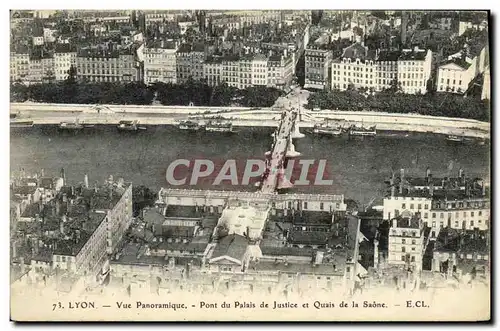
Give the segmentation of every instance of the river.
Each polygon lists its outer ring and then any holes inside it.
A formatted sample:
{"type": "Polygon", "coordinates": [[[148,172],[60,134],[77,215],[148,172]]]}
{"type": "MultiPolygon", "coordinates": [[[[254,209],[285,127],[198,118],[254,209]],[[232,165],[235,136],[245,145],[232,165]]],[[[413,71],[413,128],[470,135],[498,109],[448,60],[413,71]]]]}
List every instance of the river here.
{"type": "MultiPolygon", "coordinates": [[[[243,160],[261,158],[271,145],[271,128],[247,128],[231,135],[214,133],[187,133],[170,126],[150,126],[147,130],[136,133],[124,133],[111,126],[99,126],[76,133],[62,133],[50,126],[36,127],[22,131],[11,131],[10,163],[12,173],[23,167],[28,174],[44,169],[46,175],[58,175],[61,168],[65,169],[68,183],[82,182],[85,174],[89,175],[90,184],[96,181],[101,182],[110,175],[121,177],[135,185],[145,185],[155,190],[168,186],[165,175],[168,164],[177,159],[196,159],[203,158],[214,160],[218,168],[228,159],[243,160]]],[[[380,198],[384,193],[384,182],[391,174],[391,169],[398,171],[403,167],[407,176],[423,176],[429,166],[434,176],[456,175],[461,167],[467,176],[489,178],[489,146],[473,144],[452,145],[439,135],[415,133],[403,134],[380,134],[373,140],[350,140],[343,138],[317,137],[307,133],[304,138],[295,140],[296,150],[302,153],[302,159],[326,160],[325,178],[333,180],[333,184],[325,186],[308,185],[292,188],[295,192],[341,194],[365,204],[373,198],[380,198]]],[[[234,186],[227,182],[220,186],[214,186],[208,181],[204,181],[193,187],[198,189],[255,190],[254,185],[234,186]]]]}

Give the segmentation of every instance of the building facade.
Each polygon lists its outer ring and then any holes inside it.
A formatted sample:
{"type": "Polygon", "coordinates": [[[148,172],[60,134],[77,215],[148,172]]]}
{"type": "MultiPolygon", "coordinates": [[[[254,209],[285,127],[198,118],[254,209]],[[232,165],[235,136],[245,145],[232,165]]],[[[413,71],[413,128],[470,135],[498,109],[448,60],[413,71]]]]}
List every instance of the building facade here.
{"type": "Polygon", "coordinates": [[[447,61],[438,67],[437,74],[437,91],[441,92],[464,93],[468,88],[470,83],[476,76],[476,64],[477,58],[471,59],[467,59],[456,58],[447,61]]]}
{"type": "Polygon", "coordinates": [[[408,266],[417,271],[421,270],[422,266],[422,259],[424,251],[424,225],[418,214],[413,215],[405,213],[396,218],[392,219],[389,231],[388,256],[387,264],[408,266]]]}
{"type": "Polygon", "coordinates": [[[402,92],[410,94],[420,93],[424,95],[427,91],[427,83],[431,76],[432,64],[432,50],[423,50],[416,47],[412,50],[406,49],[403,50],[398,60],[398,82],[400,85],[402,92]]]}
{"type": "Polygon", "coordinates": [[[330,86],[329,75],[330,66],[332,59],[332,53],[330,50],[326,50],[317,48],[306,48],[305,53],[305,88],[321,89],[326,89],[330,86]]]}
{"type": "Polygon", "coordinates": [[[144,49],[144,83],[149,84],[156,82],[170,83],[174,84],[177,83],[177,59],[176,55],[177,47],[176,43],[162,43],[159,45],[153,45],[144,49]]]}
{"type": "Polygon", "coordinates": [[[55,79],[58,81],[62,81],[67,79],[70,68],[74,66],[76,70],[76,64],[77,52],[57,52],[57,50],[54,54],[54,63],[55,79]]]}
{"type": "Polygon", "coordinates": [[[139,69],[134,53],[128,50],[97,50],[83,49],[78,52],[76,62],[77,74],[77,78],[81,80],[86,80],[92,82],[128,82],[139,81],[140,78],[139,69]]]}

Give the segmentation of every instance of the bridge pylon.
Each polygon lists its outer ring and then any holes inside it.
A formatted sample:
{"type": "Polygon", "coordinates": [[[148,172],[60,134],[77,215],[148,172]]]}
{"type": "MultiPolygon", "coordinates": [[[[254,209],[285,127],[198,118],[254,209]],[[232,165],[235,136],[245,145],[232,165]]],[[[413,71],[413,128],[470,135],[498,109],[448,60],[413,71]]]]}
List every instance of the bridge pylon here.
{"type": "Polygon", "coordinates": [[[286,156],[288,158],[292,158],[300,156],[302,154],[296,150],[292,140],[292,135],[290,135],[289,140],[287,147],[286,156]]]}

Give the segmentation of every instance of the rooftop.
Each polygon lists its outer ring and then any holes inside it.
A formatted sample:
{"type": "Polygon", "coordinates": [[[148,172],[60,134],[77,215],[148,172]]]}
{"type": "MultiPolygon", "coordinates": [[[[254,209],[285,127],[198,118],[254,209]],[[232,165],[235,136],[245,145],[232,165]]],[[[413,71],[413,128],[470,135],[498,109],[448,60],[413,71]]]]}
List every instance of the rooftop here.
{"type": "Polygon", "coordinates": [[[211,257],[212,259],[223,256],[228,256],[238,260],[242,261],[247,249],[248,244],[248,240],[244,237],[236,234],[232,234],[220,239],[215,248],[211,257]]]}
{"type": "Polygon", "coordinates": [[[406,211],[403,211],[400,216],[392,220],[391,227],[395,226],[394,225],[394,221],[396,221],[396,227],[399,228],[405,228],[420,229],[422,223],[421,219],[420,214],[417,213],[412,215],[412,214],[406,211]]]}
{"type": "Polygon", "coordinates": [[[400,61],[416,60],[419,61],[425,60],[427,53],[427,51],[418,49],[419,50],[403,50],[399,58],[400,61]]]}
{"type": "Polygon", "coordinates": [[[490,235],[488,231],[483,231],[478,229],[472,230],[461,230],[453,229],[448,227],[440,231],[436,242],[434,251],[443,252],[452,252],[468,254],[471,253],[486,254],[490,254],[489,239],[490,235]]]}
{"type": "Polygon", "coordinates": [[[471,63],[470,63],[465,60],[461,58],[456,57],[449,60],[444,61],[440,66],[440,68],[445,66],[449,64],[454,64],[465,70],[467,70],[471,65],[471,63]]]}

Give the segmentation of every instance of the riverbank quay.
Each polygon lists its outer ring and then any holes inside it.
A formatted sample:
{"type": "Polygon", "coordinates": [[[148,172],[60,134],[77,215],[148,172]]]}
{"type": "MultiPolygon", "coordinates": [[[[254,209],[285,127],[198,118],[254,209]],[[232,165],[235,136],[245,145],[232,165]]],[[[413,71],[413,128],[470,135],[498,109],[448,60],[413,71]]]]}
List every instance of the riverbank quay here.
{"type": "MultiPolygon", "coordinates": [[[[25,103],[11,103],[10,114],[16,114],[19,120],[31,120],[35,125],[58,124],[63,121],[79,120],[89,124],[117,125],[121,120],[139,120],[142,125],[174,125],[180,120],[189,118],[203,121],[215,116],[230,120],[235,127],[277,127],[280,109],[266,108],[218,107],[150,106],[120,105],[73,105],[25,103]]],[[[468,119],[428,116],[413,114],[398,114],[378,112],[361,112],[322,110],[320,111],[301,111],[301,118],[300,127],[307,128],[312,128],[316,123],[328,120],[343,122],[349,124],[369,126],[376,125],[377,130],[388,131],[398,131],[432,133],[484,139],[490,139],[490,123],[468,119]]]]}

